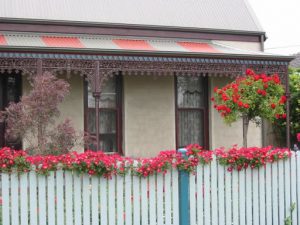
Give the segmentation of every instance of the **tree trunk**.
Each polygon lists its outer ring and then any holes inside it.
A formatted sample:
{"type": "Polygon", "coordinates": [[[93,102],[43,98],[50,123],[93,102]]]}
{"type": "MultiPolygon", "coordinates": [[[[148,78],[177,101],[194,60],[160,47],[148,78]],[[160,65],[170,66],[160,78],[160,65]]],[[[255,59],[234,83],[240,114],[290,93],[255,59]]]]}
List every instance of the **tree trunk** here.
{"type": "Polygon", "coordinates": [[[246,149],[247,147],[247,138],[249,123],[250,120],[249,120],[248,116],[244,116],[242,117],[243,119],[243,145],[246,149]]]}

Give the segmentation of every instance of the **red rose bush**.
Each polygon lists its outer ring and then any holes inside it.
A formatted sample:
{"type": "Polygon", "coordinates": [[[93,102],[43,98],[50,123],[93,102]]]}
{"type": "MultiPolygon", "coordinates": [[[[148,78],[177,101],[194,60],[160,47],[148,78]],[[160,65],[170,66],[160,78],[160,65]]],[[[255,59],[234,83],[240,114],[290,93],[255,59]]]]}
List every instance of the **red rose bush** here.
{"type": "Polygon", "coordinates": [[[261,120],[257,118],[263,118],[273,122],[277,119],[286,119],[285,108],[286,96],[284,95],[285,91],[282,85],[278,74],[274,74],[269,76],[265,74],[257,74],[253,71],[247,68],[246,76],[239,77],[232,82],[221,88],[215,87],[214,90],[214,97],[211,99],[214,103],[214,108],[219,112],[225,123],[230,124],[236,121],[240,118],[244,119],[245,130],[244,139],[244,147],[247,147],[247,132],[249,121],[253,121],[259,124],[261,120]]]}

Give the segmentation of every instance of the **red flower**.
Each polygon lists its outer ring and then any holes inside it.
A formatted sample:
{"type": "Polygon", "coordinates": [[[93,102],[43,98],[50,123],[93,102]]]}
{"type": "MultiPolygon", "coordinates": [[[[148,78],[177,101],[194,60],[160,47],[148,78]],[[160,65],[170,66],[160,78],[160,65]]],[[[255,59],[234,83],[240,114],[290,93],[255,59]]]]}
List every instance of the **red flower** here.
{"type": "Polygon", "coordinates": [[[244,104],[244,108],[249,108],[249,104],[245,103],[247,104],[244,104]]]}
{"type": "Polygon", "coordinates": [[[279,103],[280,104],[284,104],[285,103],[287,99],[286,96],[282,95],[284,96],[281,96],[279,103]]]}
{"type": "Polygon", "coordinates": [[[275,109],[276,108],[276,104],[272,103],[271,106],[272,109],[275,109]]]}
{"type": "Polygon", "coordinates": [[[216,93],[218,89],[218,87],[214,87],[214,92],[216,93]]]}
{"type": "Polygon", "coordinates": [[[274,74],[272,77],[273,81],[277,84],[281,83],[280,79],[278,75],[279,74],[274,74]]]}
{"type": "Polygon", "coordinates": [[[246,69],[246,75],[254,75],[255,74],[253,70],[249,69],[246,69]]]}
{"type": "Polygon", "coordinates": [[[244,103],[243,105],[243,102],[239,101],[238,104],[239,107],[243,107],[244,103]]]}
{"type": "Polygon", "coordinates": [[[285,119],[286,118],[286,114],[284,114],[286,113],[282,114],[282,118],[285,119]]]}
{"type": "Polygon", "coordinates": [[[279,118],[280,120],[281,116],[280,114],[276,114],[275,116],[278,120],[279,118]]]}
{"type": "Polygon", "coordinates": [[[300,141],[300,133],[297,133],[297,139],[299,143],[300,141]]]}

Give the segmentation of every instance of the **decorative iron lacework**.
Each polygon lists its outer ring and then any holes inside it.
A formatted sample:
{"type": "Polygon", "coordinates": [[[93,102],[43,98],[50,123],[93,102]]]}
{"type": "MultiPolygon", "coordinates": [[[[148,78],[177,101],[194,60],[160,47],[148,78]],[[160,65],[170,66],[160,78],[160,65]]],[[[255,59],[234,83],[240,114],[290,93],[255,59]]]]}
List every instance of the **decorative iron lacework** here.
{"type": "MultiPolygon", "coordinates": [[[[0,71],[8,70],[9,71],[15,70],[23,71],[23,74],[33,75],[38,73],[38,60],[41,65],[40,71],[44,72],[47,71],[55,73],[66,70],[68,75],[72,71],[77,72],[82,76],[86,77],[94,92],[99,92],[104,81],[109,77],[121,71],[125,74],[132,75],[149,75],[166,76],[170,75],[205,76],[220,76],[235,77],[244,74],[246,68],[253,68],[257,73],[264,72],[267,74],[278,73],[284,82],[287,74],[287,63],[274,61],[262,61],[219,59],[191,58],[150,57],[126,56],[98,56],[91,60],[83,59],[66,59],[60,58],[55,54],[48,58],[21,58],[30,54],[35,55],[30,53],[19,53],[23,57],[15,58],[10,57],[13,53],[0,53],[9,57],[0,58],[0,71]],[[97,58],[103,58],[101,61],[97,58]],[[126,61],[124,57],[128,57],[126,61]]],[[[50,56],[50,54],[35,54],[39,56],[50,56]]]]}

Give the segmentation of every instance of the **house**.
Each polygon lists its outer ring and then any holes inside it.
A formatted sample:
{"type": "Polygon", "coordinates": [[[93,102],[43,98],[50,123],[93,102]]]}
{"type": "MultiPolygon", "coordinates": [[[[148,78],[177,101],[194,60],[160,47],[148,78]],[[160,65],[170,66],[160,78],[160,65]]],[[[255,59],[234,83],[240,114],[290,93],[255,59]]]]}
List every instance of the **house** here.
{"type": "MultiPolygon", "coordinates": [[[[162,150],[178,148],[190,143],[197,143],[211,149],[221,146],[230,146],[234,144],[242,145],[242,121],[238,122],[230,127],[226,126],[209,101],[215,86],[222,86],[235,77],[244,75],[246,68],[253,68],[256,72],[277,73],[285,80],[287,76],[287,68],[291,57],[268,54],[263,52],[266,35],[246,0],[221,1],[217,0],[154,0],[150,1],[142,0],[92,0],[88,1],[74,0],[32,0],[23,1],[13,0],[5,0],[1,2],[0,15],[0,53],[1,87],[0,106],[2,110],[11,101],[16,101],[20,93],[28,91],[27,75],[42,73],[48,71],[68,77],[71,85],[71,93],[61,107],[63,117],[69,117],[75,122],[76,128],[90,132],[97,136],[97,149],[117,151],[129,156],[151,156],[162,150]]],[[[263,142],[262,129],[252,124],[249,131],[249,145],[261,146],[263,142]]],[[[1,145],[5,145],[4,128],[1,132],[1,145]]]]}
{"type": "Polygon", "coordinates": [[[294,55],[295,58],[290,62],[290,67],[293,68],[300,68],[300,52],[294,55]]]}

